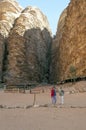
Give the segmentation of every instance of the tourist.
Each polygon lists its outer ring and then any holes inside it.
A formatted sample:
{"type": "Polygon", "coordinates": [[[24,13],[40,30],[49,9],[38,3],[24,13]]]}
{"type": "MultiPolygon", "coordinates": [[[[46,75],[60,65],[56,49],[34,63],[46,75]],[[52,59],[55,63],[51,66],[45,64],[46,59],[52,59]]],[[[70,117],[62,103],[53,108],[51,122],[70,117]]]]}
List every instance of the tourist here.
{"type": "Polygon", "coordinates": [[[55,105],[57,100],[56,98],[56,94],[55,85],[53,88],[52,86],[51,93],[52,104],[55,105]]]}
{"type": "Polygon", "coordinates": [[[60,102],[63,106],[64,102],[64,91],[61,86],[59,92],[60,100],[60,102]]]}

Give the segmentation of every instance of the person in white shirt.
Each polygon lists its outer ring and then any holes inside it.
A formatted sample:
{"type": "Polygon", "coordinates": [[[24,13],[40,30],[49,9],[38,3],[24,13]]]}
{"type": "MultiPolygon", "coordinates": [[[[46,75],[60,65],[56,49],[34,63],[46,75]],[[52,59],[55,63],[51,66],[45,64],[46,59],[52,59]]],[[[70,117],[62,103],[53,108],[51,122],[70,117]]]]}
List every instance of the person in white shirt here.
{"type": "Polygon", "coordinates": [[[59,92],[60,100],[60,102],[63,106],[64,102],[64,91],[61,86],[59,92]]]}

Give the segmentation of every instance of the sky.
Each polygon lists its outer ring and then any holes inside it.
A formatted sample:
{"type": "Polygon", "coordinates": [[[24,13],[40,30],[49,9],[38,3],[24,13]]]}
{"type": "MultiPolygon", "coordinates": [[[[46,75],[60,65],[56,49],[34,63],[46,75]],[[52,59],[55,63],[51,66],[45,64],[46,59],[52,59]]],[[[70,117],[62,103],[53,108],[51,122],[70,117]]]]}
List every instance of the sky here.
{"type": "Polygon", "coordinates": [[[46,14],[51,30],[52,30],[52,34],[55,35],[56,33],[58,21],[60,16],[62,12],[68,5],[70,1],[71,0],[17,0],[20,5],[24,8],[26,8],[28,6],[35,6],[39,8],[43,13],[45,16],[46,14]]]}

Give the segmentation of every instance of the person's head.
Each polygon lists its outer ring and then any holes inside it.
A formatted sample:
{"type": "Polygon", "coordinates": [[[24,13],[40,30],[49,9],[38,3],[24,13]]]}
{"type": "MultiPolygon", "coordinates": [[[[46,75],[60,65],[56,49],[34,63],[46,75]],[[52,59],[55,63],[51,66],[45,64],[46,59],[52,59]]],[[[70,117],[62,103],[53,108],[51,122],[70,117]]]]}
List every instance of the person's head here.
{"type": "Polygon", "coordinates": [[[62,87],[59,88],[62,89],[62,87]]]}

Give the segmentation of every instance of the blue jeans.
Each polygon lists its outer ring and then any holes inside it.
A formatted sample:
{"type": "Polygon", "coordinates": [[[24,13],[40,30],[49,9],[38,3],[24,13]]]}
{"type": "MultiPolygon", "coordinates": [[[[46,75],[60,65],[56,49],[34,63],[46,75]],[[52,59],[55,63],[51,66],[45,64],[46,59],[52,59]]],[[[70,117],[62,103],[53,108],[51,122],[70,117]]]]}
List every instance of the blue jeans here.
{"type": "Polygon", "coordinates": [[[53,96],[52,99],[52,104],[56,104],[57,98],[56,100],[56,96],[53,96]]]}

